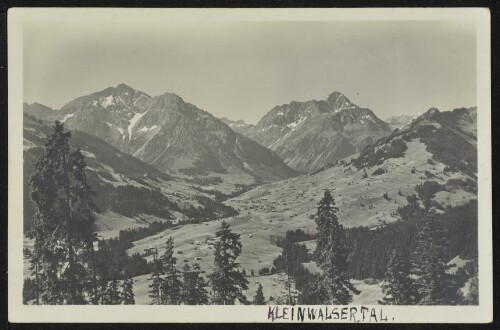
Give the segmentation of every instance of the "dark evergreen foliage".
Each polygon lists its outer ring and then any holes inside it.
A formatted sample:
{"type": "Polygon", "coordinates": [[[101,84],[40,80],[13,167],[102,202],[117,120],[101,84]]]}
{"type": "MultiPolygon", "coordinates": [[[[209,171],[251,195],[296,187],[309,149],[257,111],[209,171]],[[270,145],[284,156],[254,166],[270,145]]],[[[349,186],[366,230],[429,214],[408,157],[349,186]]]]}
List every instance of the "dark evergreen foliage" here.
{"type": "Polygon", "coordinates": [[[456,169],[468,174],[473,175],[477,172],[477,149],[458,134],[451,130],[444,127],[437,129],[432,125],[419,127],[416,134],[419,136],[421,141],[426,144],[426,150],[433,154],[433,158],[447,165],[452,169],[456,169]]]}
{"type": "Polygon", "coordinates": [[[388,171],[385,168],[381,167],[377,169],[371,174],[375,176],[381,175],[386,173],[388,171]]]}
{"type": "MultiPolygon", "coordinates": [[[[408,196],[408,204],[399,210],[402,220],[391,223],[379,228],[370,230],[366,227],[346,228],[346,240],[348,255],[348,273],[351,278],[360,279],[374,278],[383,280],[392,250],[400,251],[404,255],[408,255],[417,247],[415,238],[425,218],[425,210],[419,206],[418,200],[415,195],[408,196]]],[[[464,205],[446,208],[444,213],[436,216],[442,219],[447,245],[447,257],[448,261],[458,255],[462,259],[477,259],[478,244],[477,237],[477,201],[473,200],[464,205]]]]}
{"type": "Polygon", "coordinates": [[[35,240],[33,253],[31,257],[31,267],[32,273],[38,280],[38,287],[41,303],[46,304],[86,304],[89,293],[87,291],[90,280],[89,266],[88,250],[92,240],[92,234],[94,219],[93,211],[95,207],[91,198],[92,192],[87,183],[85,172],[86,163],[79,149],[71,150],[69,144],[71,134],[65,131],[62,123],[56,121],[53,133],[47,137],[43,153],[38,159],[35,165],[35,169],[30,179],[31,197],[36,209],[34,223],[28,234],[30,238],[35,240]]]}
{"type": "Polygon", "coordinates": [[[213,297],[213,303],[220,305],[232,305],[237,300],[244,304],[248,303],[247,298],[243,295],[243,291],[248,289],[248,282],[242,273],[238,270],[239,264],[235,261],[241,253],[242,246],[240,240],[240,235],[232,232],[229,225],[224,221],[222,221],[221,227],[216,233],[217,240],[214,246],[214,268],[213,273],[209,275],[212,287],[213,297]]]}
{"type": "Polygon", "coordinates": [[[205,305],[209,303],[207,288],[208,285],[205,280],[201,275],[200,265],[196,263],[193,266],[193,270],[187,263],[183,267],[183,273],[182,296],[182,302],[187,305],[205,305]]]}
{"type": "Polygon", "coordinates": [[[166,219],[171,217],[170,210],[178,210],[178,207],[158,190],[149,189],[144,187],[139,187],[131,185],[122,185],[115,187],[107,185],[103,192],[103,205],[99,205],[101,209],[106,209],[123,215],[128,217],[132,217],[138,214],[151,214],[166,219]]]}
{"type": "Polygon", "coordinates": [[[122,282],[121,289],[122,287],[121,294],[121,301],[126,305],[134,305],[135,303],[135,297],[133,289],[133,280],[128,271],[129,270],[125,270],[124,273],[124,278],[122,282]]]}
{"type": "Polygon", "coordinates": [[[447,246],[447,241],[441,219],[432,212],[429,212],[424,220],[416,238],[416,247],[411,256],[411,261],[412,267],[411,272],[416,278],[416,288],[418,291],[419,299],[418,303],[424,305],[455,305],[463,303],[463,297],[460,293],[459,289],[464,283],[454,274],[448,271],[453,265],[448,264],[449,260],[447,246]]]}
{"type": "Polygon", "coordinates": [[[345,242],[345,236],[343,228],[339,223],[336,213],[338,210],[335,206],[335,202],[329,190],[325,190],[324,196],[319,203],[315,220],[317,227],[316,248],[314,252],[314,259],[319,268],[322,270],[314,290],[318,299],[318,303],[341,304],[349,304],[352,300],[352,293],[359,294],[359,292],[350,281],[347,272],[348,271],[347,252],[345,242]]]}
{"type": "Polygon", "coordinates": [[[162,292],[162,304],[177,305],[181,303],[181,290],[182,286],[180,277],[181,275],[177,268],[176,264],[177,260],[174,256],[173,247],[174,249],[174,241],[172,237],[169,237],[167,240],[164,254],[161,257],[162,267],[164,275],[162,278],[161,288],[162,292]]]}
{"type": "Polygon", "coordinates": [[[390,144],[379,145],[379,142],[384,141],[390,141],[389,137],[378,141],[374,144],[369,145],[363,149],[359,157],[352,160],[351,162],[355,167],[359,169],[366,168],[370,168],[382,164],[386,159],[393,158],[403,157],[404,153],[407,149],[406,143],[400,139],[393,139],[390,144]],[[379,147],[376,149],[377,145],[379,147]]]}
{"type": "Polygon", "coordinates": [[[399,251],[393,250],[391,257],[387,266],[387,269],[385,273],[384,283],[382,285],[382,291],[385,295],[379,303],[385,305],[412,305],[416,303],[419,298],[414,279],[410,275],[410,263],[408,259],[408,255],[404,255],[399,251]]]}
{"type": "Polygon", "coordinates": [[[418,184],[415,188],[419,197],[423,202],[424,207],[427,209],[431,206],[431,201],[435,194],[436,193],[440,191],[446,190],[446,188],[435,181],[426,181],[423,183],[418,184]]]}
{"type": "Polygon", "coordinates": [[[162,295],[162,289],[163,277],[162,279],[163,271],[163,264],[159,258],[155,258],[153,262],[151,275],[149,279],[149,286],[148,284],[149,289],[148,294],[149,292],[149,298],[151,298],[151,304],[156,305],[162,304],[163,300],[162,295]]]}
{"type": "Polygon", "coordinates": [[[34,301],[36,298],[36,280],[27,277],[24,279],[23,286],[23,304],[27,304],[31,301],[34,301]]]}
{"type": "Polygon", "coordinates": [[[265,298],[263,292],[262,286],[259,282],[259,285],[256,294],[253,299],[253,302],[251,302],[255,305],[265,305],[266,303],[265,298]]]}
{"type": "Polygon", "coordinates": [[[121,293],[119,290],[119,284],[118,280],[115,278],[107,283],[105,291],[103,295],[103,304],[108,305],[116,305],[121,304],[122,300],[120,299],[122,298],[121,293]]]}

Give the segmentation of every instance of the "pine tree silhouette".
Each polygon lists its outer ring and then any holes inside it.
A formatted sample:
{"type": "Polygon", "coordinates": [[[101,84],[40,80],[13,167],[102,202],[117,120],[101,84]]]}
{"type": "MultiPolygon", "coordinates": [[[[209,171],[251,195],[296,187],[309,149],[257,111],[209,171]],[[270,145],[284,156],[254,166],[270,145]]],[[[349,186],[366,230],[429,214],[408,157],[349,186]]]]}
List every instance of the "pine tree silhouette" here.
{"type": "Polygon", "coordinates": [[[316,240],[317,244],[314,253],[314,259],[319,267],[322,271],[314,291],[318,303],[341,304],[349,304],[352,300],[352,293],[359,294],[359,292],[350,281],[347,272],[347,255],[345,245],[345,234],[343,228],[339,223],[336,213],[338,210],[335,206],[335,202],[329,190],[325,190],[323,198],[319,203],[315,221],[317,225],[317,236],[316,240]]]}

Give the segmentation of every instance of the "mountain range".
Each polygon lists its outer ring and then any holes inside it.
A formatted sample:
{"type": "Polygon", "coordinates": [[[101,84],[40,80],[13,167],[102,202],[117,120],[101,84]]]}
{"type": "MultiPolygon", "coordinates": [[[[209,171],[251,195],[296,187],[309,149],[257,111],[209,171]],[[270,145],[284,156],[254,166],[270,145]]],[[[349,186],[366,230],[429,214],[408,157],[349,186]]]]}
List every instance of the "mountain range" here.
{"type": "Polygon", "coordinates": [[[380,138],[390,134],[392,130],[388,124],[377,117],[370,109],[360,107],[353,103],[340,92],[333,92],[324,100],[314,100],[303,102],[293,102],[274,107],[254,126],[248,125],[239,127],[241,133],[251,138],[274,151],[291,167],[301,172],[312,172],[329,165],[345,157],[360,151],[366,146],[380,138]]]}
{"type": "MultiPolygon", "coordinates": [[[[151,165],[164,172],[179,175],[200,176],[215,175],[237,184],[250,184],[255,182],[270,181],[296,175],[295,171],[290,168],[273,152],[250,139],[233,131],[230,127],[207,112],[198,108],[172,93],[167,93],[153,97],[122,84],[92,94],[80,97],[67,103],[59,111],[38,111],[42,119],[51,120],[57,119],[64,123],[66,127],[96,136],[122,151],[151,165]]],[[[31,112],[36,116],[33,106],[25,105],[25,112],[31,112]]]]}
{"type": "MultiPolygon", "coordinates": [[[[182,255],[183,263],[196,260],[205,274],[213,270],[213,254],[210,241],[223,218],[240,237],[243,248],[239,259],[240,265],[250,273],[258,273],[259,281],[250,281],[248,295],[252,296],[261,282],[268,297],[280,297],[284,295],[278,281],[285,280],[285,273],[261,274],[262,269],[271,269],[283,250],[274,242],[288,231],[299,229],[312,234],[316,229],[314,219],[319,201],[327,188],[334,198],[339,222],[346,228],[354,227],[378,237],[384,235],[383,229],[401,223],[401,210],[412,197],[437,214],[448,212],[448,207],[463,206],[477,199],[477,107],[442,111],[432,108],[417,117],[396,116],[382,122],[370,109],[357,106],[338,91],[320,101],[294,102],[274,107],[255,125],[214,116],[170,92],[153,97],[123,84],[70,101],[58,111],[37,103],[24,105],[24,229],[30,228],[34,213],[28,182],[37,159],[43,153],[44,138],[52,132],[52,120],[60,120],[71,133],[70,145],[81,149],[85,157],[88,184],[96,193],[96,231],[101,238],[117,237],[121,230],[140,227],[157,228],[129,245],[126,252],[129,256],[156,247],[160,254],[165,250],[165,237],[174,237],[176,255],[182,255]],[[173,220],[174,226],[159,227],[154,221],[162,221],[173,220]]],[[[149,273],[134,278],[136,303],[148,304],[149,273]]],[[[373,284],[377,291],[369,302],[375,305],[381,296],[380,286],[373,284]]],[[[303,242],[309,252],[313,252],[316,242],[312,240],[303,242]]],[[[302,265],[311,272],[318,268],[308,261],[302,265]]],[[[369,290],[365,282],[359,282],[366,294],[369,290]]],[[[31,273],[25,258],[25,274],[31,273]]],[[[143,254],[148,262],[155,256],[143,254]]],[[[32,244],[25,238],[25,246],[32,244]]]]}

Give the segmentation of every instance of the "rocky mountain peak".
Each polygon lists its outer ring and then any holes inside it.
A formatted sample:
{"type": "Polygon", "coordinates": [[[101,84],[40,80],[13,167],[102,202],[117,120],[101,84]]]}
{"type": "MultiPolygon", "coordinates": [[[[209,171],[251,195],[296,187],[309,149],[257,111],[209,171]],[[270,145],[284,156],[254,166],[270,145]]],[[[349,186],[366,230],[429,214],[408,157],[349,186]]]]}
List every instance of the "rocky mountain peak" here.
{"type": "Polygon", "coordinates": [[[302,102],[292,102],[272,108],[259,122],[256,126],[245,129],[242,133],[274,151],[291,167],[302,172],[311,172],[361,150],[367,145],[390,134],[391,130],[388,124],[381,120],[369,109],[360,107],[351,102],[344,94],[338,91],[334,91],[324,100],[313,100],[302,102]]]}
{"type": "Polygon", "coordinates": [[[339,111],[347,109],[349,109],[357,107],[357,106],[352,103],[345,95],[338,91],[335,91],[328,95],[328,96],[326,100],[325,101],[331,106],[331,110],[335,111],[339,111]]]}
{"type": "Polygon", "coordinates": [[[127,93],[132,95],[137,91],[131,87],[127,85],[122,83],[122,84],[117,85],[114,90],[115,90],[116,94],[127,94],[127,93]]]}
{"type": "Polygon", "coordinates": [[[429,109],[425,114],[430,115],[434,115],[436,113],[440,113],[440,112],[437,108],[433,107],[429,109]]]}

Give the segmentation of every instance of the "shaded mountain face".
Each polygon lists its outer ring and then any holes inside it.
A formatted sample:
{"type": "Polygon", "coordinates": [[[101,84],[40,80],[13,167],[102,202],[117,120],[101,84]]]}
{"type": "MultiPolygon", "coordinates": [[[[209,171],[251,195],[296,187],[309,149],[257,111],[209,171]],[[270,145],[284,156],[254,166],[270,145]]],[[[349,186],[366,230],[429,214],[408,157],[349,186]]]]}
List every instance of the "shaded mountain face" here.
{"type": "Polygon", "coordinates": [[[267,181],[289,177],[296,174],[274,152],[235,132],[227,125],[210,114],[185,101],[179,96],[169,93],[153,97],[122,84],[114,88],[108,88],[102,91],[78,98],[66,104],[58,113],[57,119],[65,123],[67,127],[93,135],[105,141],[124,152],[128,153],[162,171],[190,175],[201,175],[216,174],[232,176],[233,182],[245,176],[247,185],[249,177],[256,181],[267,181]]]}
{"type": "Polygon", "coordinates": [[[333,92],[324,100],[313,100],[305,102],[293,102],[276,107],[266,114],[253,129],[247,130],[244,134],[274,151],[291,167],[303,172],[311,172],[319,169],[347,156],[353,154],[382,137],[389,135],[391,131],[390,125],[379,119],[370,109],[360,107],[354,104],[340,92],[333,92]]]}
{"type": "Polygon", "coordinates": [[[182,173],[204,175],[209,173],[228,174],[237,174],[248,173],[257,179],[267,181],[291,176],[295,174],[274,152],[243,136],[234,132],[230,127],[207,112],[199,109],[194,105],[184,102],[182,98],[174,94],[167,93],[150,99],[146,105],[144,114],[134,127],[132,138],[128,145],[128,152],[162,170],[177,170],[182,173]]]}

